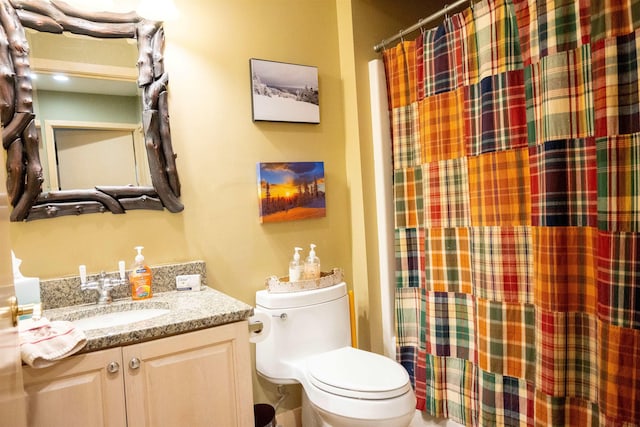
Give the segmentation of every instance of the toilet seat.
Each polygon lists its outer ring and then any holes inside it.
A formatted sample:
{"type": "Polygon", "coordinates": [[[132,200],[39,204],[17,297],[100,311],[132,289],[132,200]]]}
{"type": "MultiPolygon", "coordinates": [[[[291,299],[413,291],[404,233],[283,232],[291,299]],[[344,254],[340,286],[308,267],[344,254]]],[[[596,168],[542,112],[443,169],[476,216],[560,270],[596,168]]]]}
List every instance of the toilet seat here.
{"type": "Polygon", "coordinates": [[[364,400],[374,400],[391,399],[403,395],[411,390],[411,384],[406,370],[400,365],[391,359],[377,354],[348,347],[341,348],[309,357],[307,361],[307,370],[309,382],[320,390],[339,396],[364,400]]]}

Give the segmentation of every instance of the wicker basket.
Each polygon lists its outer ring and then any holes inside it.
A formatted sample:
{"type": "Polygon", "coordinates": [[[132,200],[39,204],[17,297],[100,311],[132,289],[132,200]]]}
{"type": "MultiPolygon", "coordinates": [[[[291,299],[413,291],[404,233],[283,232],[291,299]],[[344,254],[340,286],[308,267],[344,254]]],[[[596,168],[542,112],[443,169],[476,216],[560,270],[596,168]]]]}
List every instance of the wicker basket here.
{"type": "Polygon", "coordinates": [[[322,288],[332,286],[343,281],[343,270],[340,268],[333,268],[331,272],[321,272],[321,277],[317,279],[310,279],[290,282],[288,276],[281,277],[273,276],[268,277],[265,281],[266,287],[269,292],[278,293],[295,292],[322,288]]]}

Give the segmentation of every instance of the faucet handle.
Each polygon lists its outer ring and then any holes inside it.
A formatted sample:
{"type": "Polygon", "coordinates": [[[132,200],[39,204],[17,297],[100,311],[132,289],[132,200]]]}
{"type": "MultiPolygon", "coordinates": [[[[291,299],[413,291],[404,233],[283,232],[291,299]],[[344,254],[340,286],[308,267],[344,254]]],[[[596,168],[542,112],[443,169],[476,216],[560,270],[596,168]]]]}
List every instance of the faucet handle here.
{"type": "Polygon", "coordinates": [[[125,264],[124,260],[120,260],[118,263],[120,278],[121,280],[125,280],[125,264]]]}
{"type": "Polygon", "coordinates": [[[125,280],[124,267],[124,261],[122,261],[122,265],[119,265],[119,270],[120,278],[116,279],[117,278],[110,278],[106,277],[106,273],[104,272],[101,273],[100,281],[103,289],[111,289],[115,287],[127,284],[127,281],[125,280]]]}
{"type": "Polygon", "coordinates": [[[107,277],[106,271],[101,271],[97,280],[89,282],[87,282],[86,270],[86,266],[80,265],[81,285],[81,290],[97,290],[99,294],[97,304],[106,304],[111,302],[112,298],[110,294],[111,289],[118,286],[124,285],[127,283],[125,279],[124,261],[119,261],[119,272],[120,278],[113,278],[107,277]]]}
{"type": "Polygon", "coordinates": [[[94,281],[88,282],[87,279],[86,267],[85,265],[81,265],[80,264],[79,269],[81,284],[80,286],[82,290],[91,290],[100,289],[101,287],[102,281],[98,282],[99,281],[94,281]]]}
{"type": "Polygon", "coordinates": [[[87,276],[86,269],[86,265],[79,265],[79,271],[81,282],[81,284],[85,284],[86,282],[87,276]]]}

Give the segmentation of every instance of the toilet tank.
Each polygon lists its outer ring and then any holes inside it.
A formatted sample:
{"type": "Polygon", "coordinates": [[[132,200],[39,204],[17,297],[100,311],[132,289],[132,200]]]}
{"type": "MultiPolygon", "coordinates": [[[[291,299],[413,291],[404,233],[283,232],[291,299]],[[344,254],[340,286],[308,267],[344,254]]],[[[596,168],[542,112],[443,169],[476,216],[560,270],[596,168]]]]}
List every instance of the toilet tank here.
{"type": "Polygon", "coordinates": [[[275,383],[288,383],[297,381],[295,365],[308,356],[351,345],[349,306],[346,286],[343,282],[333,286],[314,290],[284,293],[273,293],[263,290],[257,292],[255,313],[268,323],[263,330],[264,335],[256,344],[256,367],[259,373],[275,383]]]}

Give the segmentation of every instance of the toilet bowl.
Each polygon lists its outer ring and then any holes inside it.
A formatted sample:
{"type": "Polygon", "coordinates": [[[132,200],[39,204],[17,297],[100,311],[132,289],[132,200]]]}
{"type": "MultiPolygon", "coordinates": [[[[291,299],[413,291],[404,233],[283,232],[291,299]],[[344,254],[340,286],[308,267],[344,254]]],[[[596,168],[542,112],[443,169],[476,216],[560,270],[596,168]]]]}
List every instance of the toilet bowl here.
{"type": "Polygon", "coordinates": [[[256,367],[259,374],[275,384],[301,383],[303,390],[303,426],[308,427],[331,426],[404,427],[408,426],[415,412],[415,397],[408,374],[400,364],[384,356],[350,347],[350,329],[346,285],[344,282],[327,288],[281,294],[257,291],[255,315],[268,324],[264,329],[265,336],[256,341],[256,367]]]}
{"type": "Polygon", "coordinates": [[[408,425],[414,414],[416,401],[407,373],[399,364],[383,356],[349,347],[338,349],[312,356],[307,360],[306,381],[302,386],[310,404],[326,423],[318,425],[343,426],[367,426],[404,427],[408,425]]]}

